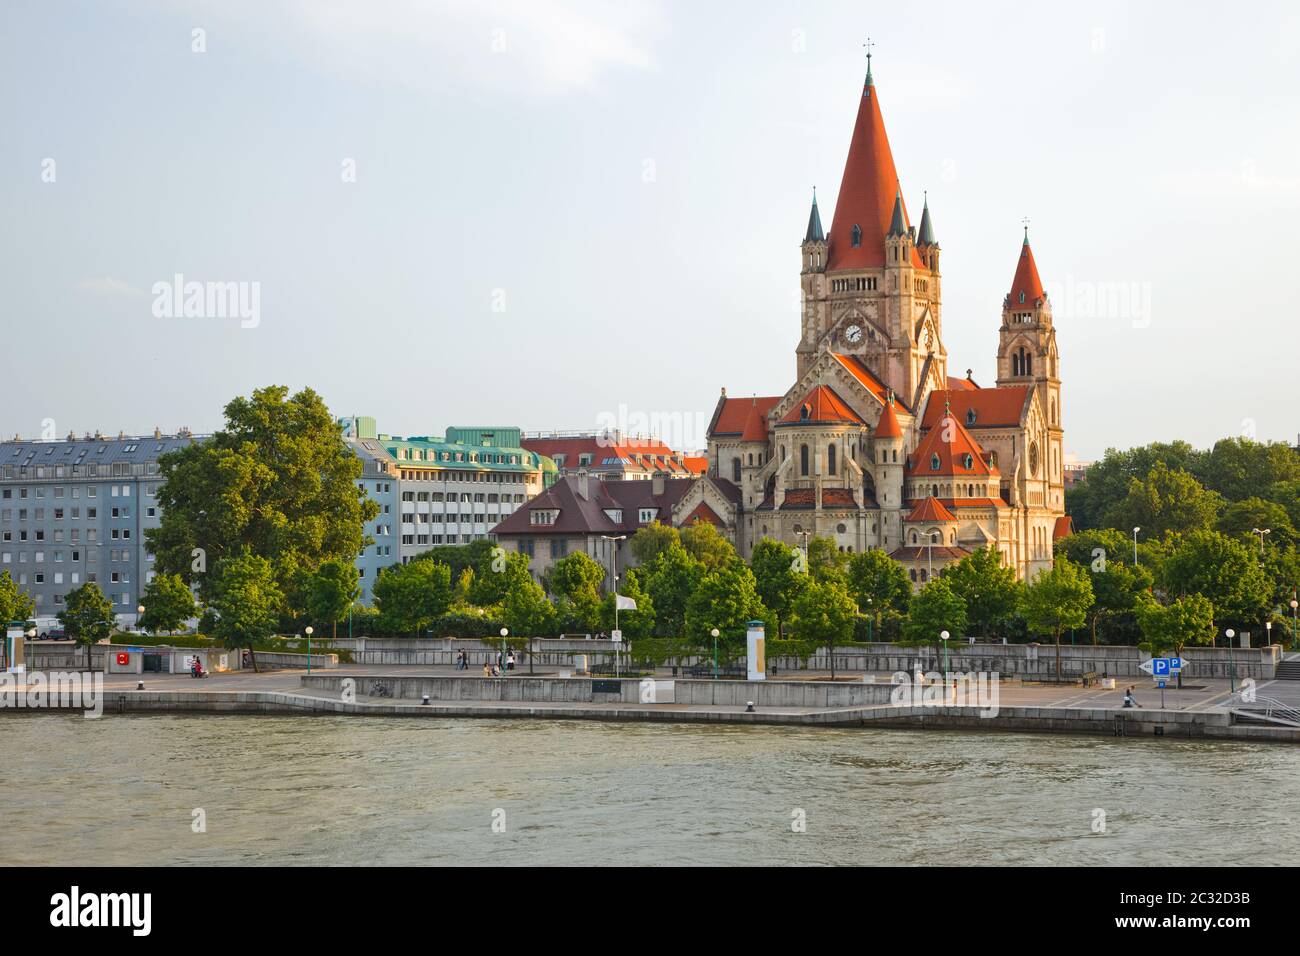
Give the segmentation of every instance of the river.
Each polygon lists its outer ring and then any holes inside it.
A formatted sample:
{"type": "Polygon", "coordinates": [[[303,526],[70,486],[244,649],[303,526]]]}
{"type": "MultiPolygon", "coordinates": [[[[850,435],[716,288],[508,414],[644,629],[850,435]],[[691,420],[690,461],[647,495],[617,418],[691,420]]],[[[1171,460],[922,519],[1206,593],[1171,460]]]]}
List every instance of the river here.
{"type": "Polygon", "coordinates": [[[524,720],[172,715],[114,716],[92,721],[63,713],[0,718],[0,799],[4,808],[0,864],[508,864],[1047,864],[1284,864],[1300,858],[1300,748],[1227,742],[865,729],[857,730],[524,720]]]}

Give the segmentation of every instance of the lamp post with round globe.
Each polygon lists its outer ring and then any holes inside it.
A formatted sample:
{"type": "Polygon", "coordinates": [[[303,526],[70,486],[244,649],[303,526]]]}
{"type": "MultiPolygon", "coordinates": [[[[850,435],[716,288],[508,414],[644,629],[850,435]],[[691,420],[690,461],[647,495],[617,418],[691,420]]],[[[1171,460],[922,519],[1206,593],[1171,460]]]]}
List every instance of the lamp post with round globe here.
{"type": "Polygon", "coordinates": [[[1228,642],[1230,691],[1235,692],[1235,662],[1232,643],[1236,635],[1235,629],[1229,628],[1224,632],[1228,642]]]}
{"type": "Polygon", "coordinates": [[[713,640],[714,662],[713,674],[715,681],[718,677],[718,651],[717,642],[720,635],[719,629],[715,627],[711,629],[711,636],[713,640]]]}
{"type": "Polygon", "coordinates": [[[944,670],[945,682],[949,671],[948,664],[948,641],[950,637],[950,632],[946,630],[943,630],[940,635],[944,652],[944,670]]]}
{"type": "Polygon", "coordinates": [[[1134,566],[1136,567],[1138,563],[1137,536],[1141,529],[1140,526],[1135,526],[1133,529],[1134,555],[1134,566]]]}
{"type": "Polygon", "coordinates": [[[306,636],[307,646],[307,673],[311,674],[311,638],[314,631],[313,627],[309,625],[305,627],[304,632],[306,636]]]}
{"type": "Polygon", "coordinates": [[[1297,644],[1297,608],[1300,607],[1300,602],[1293,598],[1289,603],[1293,613],[1293,631],[1292,650],[1295,651],[1297,644]]]}

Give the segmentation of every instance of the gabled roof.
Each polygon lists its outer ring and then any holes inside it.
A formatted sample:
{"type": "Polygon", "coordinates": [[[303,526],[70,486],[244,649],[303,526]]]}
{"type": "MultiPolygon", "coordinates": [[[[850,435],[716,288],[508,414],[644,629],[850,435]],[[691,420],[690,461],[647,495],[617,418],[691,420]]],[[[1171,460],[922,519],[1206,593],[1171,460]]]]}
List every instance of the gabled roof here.
{"type": "Polygon", "coordinates": [[[1062,515],[1056,519],[1053,532],[1053,541],[1066,537],[1073,533],[1072,518],[1068,515],[1062,515]]]}
{"type": "Polygon", "coordinates": [[[950,407],[953,417],[963,425],[975,428],[1019,427],[1033,388],[1027,384],[992,388],[934,390],[930,394],[921,425],[923,430],[932,428],[942,419],[946,405],[950,407]],[[974,410],[974,418],[969,414],[974,410]]]}
{"type": "MultiPolygon", "coordinates": [[[[897,196],[905,227],[909,224],[901,194],[901,188],[885,129],[876,89],[869,74],[860,101],[828,240],[827,269],[833,271],[883,267],[886,262],[884,240],[890,228],[895,201],[897,196]],[[851,244],[855,224],[861,231],[860,244],[856,247],[851,244]]],[[[914,267],[925,268],[913,248],[912,255],[914,267]]]]}
{"type": "Polygon", "coordinates": [[[708,431],[709,437],[742,437],[750,414],[751,406],[756,402],[759,413],[766,423],[766,415],[784,396],[770,396],[753,398],[728,398],[724,396],[720,399],[708,431]]]}
{"type": "Polygon", "coordinates": [[[1012,308],[1021,305],[1032,305],[1038,300],[1044,298],[1044,291],[1029,242],[1026,231],[1008,301],[1012,308]]]}
{"type": "Polygon", "coordinates": [[[989,476],[998,472],[984,460],[984,452],[955,415],[940,418],[924,437],[916,450],[908,459],[908,474],[913,477],[934,476],[989,476]]]}
{"type": "Polygon", "coordinates": [[[829,386],[818,385],[807,394],[801,403],[795,406],[784,416],[779,424],[838,423],[865,424],[861,418],[829,386]]]}
{"type": "Polygon", "coordinates": [[[963,378],[952,376],[947,376],[947,385],[949,390],[958,390],[963,391],[976,390],[980,387],[970,377],[963,378]]]}
{"type": "Polygon", "coordinates": [[[602,480],[588,476],[588,497],[584,498],[578,493],[581,477],[569,474],[560,478],[550,488],[533,498],[493,528],[492,532],[499,535],[558,535],[632,533],[643,526],[638,519],[641,508],[657,508],[657,519],[667,524],[673,508],[695,482],[694,478],[665,478],[663,493],[656,495],[653,490],[655,482],[641,479],[602,480]],[[532,523],[531,512],[538,511],[559,511],[554,524],[536,525],[532,523]],[[622,521],[616,521],[607,514],[608,510],[622,511],[622,521]]]}
{"type": "Polygon", "coordinates": [[[936,498],[932,496],[926,496],[911,512],[904,520],[908,522],[952,522],[957,520],[953,514],[936,498]]]}
{"type": "Polygon", "coordinates": [[[682,523],[684,525],[689,525],[699,521],[707,522],[720,528],[725,526],[725,523],[707,503],[701,502],[685,519],[682,523]]]}
{"type": "MultiPolygon", "coordinates": [[[[857,356],[831,352],[831,356],[836,360],[847,370],[883,405],[888,401],[889,390],[857,356]]],[[[900,400],[899,405],[910,414],[910,410],[900,400]]]]}

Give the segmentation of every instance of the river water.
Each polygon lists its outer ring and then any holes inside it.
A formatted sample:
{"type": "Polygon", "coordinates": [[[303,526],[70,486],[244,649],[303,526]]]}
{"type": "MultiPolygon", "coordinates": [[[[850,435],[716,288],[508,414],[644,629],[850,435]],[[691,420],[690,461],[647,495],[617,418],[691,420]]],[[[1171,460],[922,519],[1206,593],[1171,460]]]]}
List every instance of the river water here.
{"type": "Polygon", "coordinates": [[[1229,742],[864,729],[846,730],[529,720],[177,715],[115,716],[92,721],[61,713],[0,719],[1,864],[807,864],[1284,864],[1300,860],[1300,748],[1229,742]],[[193,832],[199,809],[207,832],[193,832]]]}

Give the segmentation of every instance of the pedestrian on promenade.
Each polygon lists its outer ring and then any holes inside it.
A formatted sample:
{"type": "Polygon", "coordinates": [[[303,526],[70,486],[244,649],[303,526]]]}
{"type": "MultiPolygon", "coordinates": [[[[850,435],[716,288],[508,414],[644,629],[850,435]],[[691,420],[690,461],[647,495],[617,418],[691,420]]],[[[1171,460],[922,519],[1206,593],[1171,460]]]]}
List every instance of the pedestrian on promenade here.
{"type": "Polygon", "coordinates": [[[492,671],[489,664],[486,660],[483,665],[483,676],[488,677],[492,676],[492,671]]]}
{"type": "Polygon", "coordinates": [[[513,650],[511,650],[507,658],[507,670],[512,671],[515,669],[516,659],[513,650]]]}
{"type": "Polygon", "coordinates": [[[1125,708],[1142,707],[1136,700],[1134,693],[1135,688],[1131,685],[1125,693],[1123,707],[1125,708]]]}

